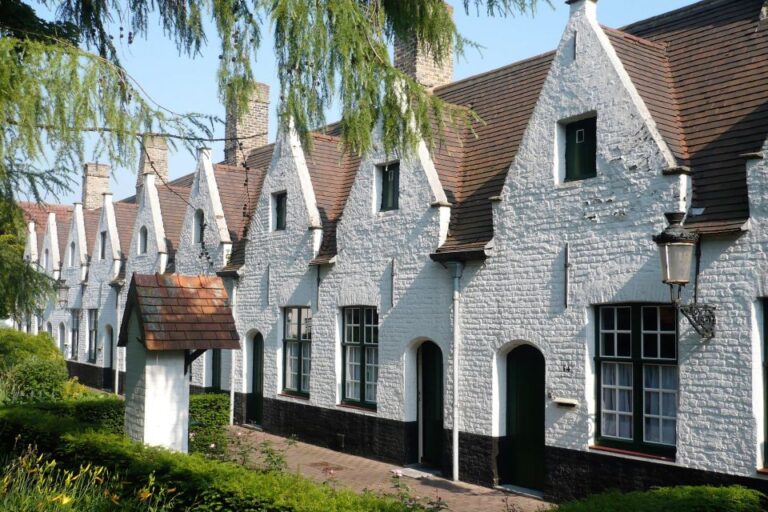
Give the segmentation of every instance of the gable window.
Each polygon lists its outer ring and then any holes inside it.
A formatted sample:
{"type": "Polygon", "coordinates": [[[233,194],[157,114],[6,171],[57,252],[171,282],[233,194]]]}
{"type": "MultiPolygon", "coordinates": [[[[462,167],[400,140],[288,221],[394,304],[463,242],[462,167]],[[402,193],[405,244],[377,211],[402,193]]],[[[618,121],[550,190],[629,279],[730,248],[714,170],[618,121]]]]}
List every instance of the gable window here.
{"type": "Polygon", "coordinates": [[[343,309],[343,335],[342,339],[343,349],[343,401],[371,407],[375,407],[377,399],[378,359],[378,313],[376,307],[348,307],[343,309]]]}
{"type": "Polygon", "coordinates": [[[147,253],[147,248],[148,232],[146,227],[142,226],[139,231],[138,248],[138,255],[142,255],[147,253]]]}
{"type": "Polygon", "coordinates": [[[273,230],[277,231],[286,229],[287,205],[287,192],[281,192],[279,193],[273,194],[273,215],[274,221],[273,230]]]}
{"type": "Polygon", "coordinates": [[[311,310],[307,307],[286,307],[284,311],[284,391],[291,393],[308,396],[310,389],[311,355],[311,310]]]}
{"type": "Polygon", "coordinates": [[[565,181],[576,181],[596,177],[596,117],[570,123],[565,126],[566,143],[565,154],[565,181]]]}
{"type": "Polygon", "coordinates": [[[99,259],[103,261],[106,257],[107,231],[101,231],[99,241],[99,259]]]}
{"type": "Polygon", "coordinates": [[[88,309],[88,362],[92,363],[96,363],[96,346],[98,329],[97,328],[97,319],[98,309],[88,309]]]}
{"type": "Polygon", "coordinates": [[[44,251],[42,266],[43,270],[47,271],[48,269],[49,255],[49,250],[46,248],[44,251]]]}
{"type": "Polygon", "coordinates": [[[204,216],[204,212],[199,208],[195,213],[194,217],[193,234],[193,243],[201,243],[203,242],[205,222],[204,216]]]}
{"type": "Polygon", "coordinates": [[[75,265],[75,255],[76,247],[74,242],[70,243],[68,258],[70,267],[74,267],[75,265]]]}
{"type": "Polygon", "coordinates": [[[381,194],[380,211],[389,211],[399,209],[399,162],[382,165],[378,169],[381,186],[381,194]]]}
{"type": "Polygon", "coordinates": [[[597,351],[598,443],[607,446],[673,457],[676,444],[678,397],[677,328],[677,315],[674,306],[631,304],[629,305],[603,306],[597,309],[597,351]]]}
{"type": "Polygon", "coordinates": [[[70,358],[74,360],[78,360],[79,344],[79,322],[80,310],[72,309],[70,313],[71,318],[70,321],[70,358]]]}

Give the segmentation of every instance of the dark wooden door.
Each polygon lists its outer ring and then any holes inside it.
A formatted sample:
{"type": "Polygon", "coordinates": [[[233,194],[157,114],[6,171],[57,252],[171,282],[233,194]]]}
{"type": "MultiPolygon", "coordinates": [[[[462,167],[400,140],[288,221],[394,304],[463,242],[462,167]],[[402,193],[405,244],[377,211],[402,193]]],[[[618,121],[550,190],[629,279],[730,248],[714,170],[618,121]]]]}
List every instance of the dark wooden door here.
{"type": "Polygon", "coordinates": [[[442,467],[443,441],[443,373],[442,354],[438,346],[430,342],[424,342],[419,349],[421,376],[421,414],[422,464],[437,467],[442,467]]]}
{"type": "Polygon", "coordinates": [[[260,333],[254,337],[253,343],[252,366],[252,392],[249,396],[249,402],[247,408],[247,422],[261,425],[263,418],[263,339],[260,333]]]}
{"type": "Polygon", "coordinates": [[[507,357],[507,406],[506,422],[507,436],[501,441],[498,466],[500,483],[510,484],[531,489],[542,489],[544,484],[544,418],[545,396],[545,363],[543,355],[536,349],[528,345],[523,345],[510,352],[507,357]]]}

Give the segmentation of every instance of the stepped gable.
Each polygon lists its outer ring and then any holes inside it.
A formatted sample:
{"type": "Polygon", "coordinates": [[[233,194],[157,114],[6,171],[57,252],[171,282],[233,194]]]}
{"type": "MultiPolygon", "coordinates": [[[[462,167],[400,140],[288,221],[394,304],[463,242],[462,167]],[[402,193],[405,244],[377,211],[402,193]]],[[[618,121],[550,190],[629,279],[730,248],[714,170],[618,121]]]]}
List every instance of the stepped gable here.
{"type": "Polygon", "coordinates": [[[449,103],[470,108],[479,115],[484,123],[475,123],[473,129],[461,134],[452,134],[452,144],[447,144],[436,152],[435,159],[437,169],[446,192],[453,192],[454,200],[447,240],[436,252],[441,253],[482,250],[493,236],[492,210],[490,198],[500,194],[509,168],[514,159],[548,73],[554,54],[551,52],[435,89],[436,94],[449,103]]]}
{"type": "Polygon", "coordinates": [[[735,231],[740,229],[749,217],[749,210],[745,160],[741,155],[760,151],[768,133],[768,23],[759,19],[764,0],[705,0],[693,5],[624,27],[623,31],[664,46],[675,90],[683,135],[688,154],[685,164],[691,168],[693,177],[692,207],[704,209],[701,215],[689,216],[686,223],[704,233],[735,231]]]}
{"type": "Polygon", "coordinates": [[[240,349],[239,338],[223,281],[219,276],[192,276],[161,274],[148,275],[134,274],[129,288],[126,309],[120,331],[119,346],[126,346],[128,327],[132,312],[136,307],[143,336],[140,340],[148,350],[158,351],[177,350],[240,349]]]}

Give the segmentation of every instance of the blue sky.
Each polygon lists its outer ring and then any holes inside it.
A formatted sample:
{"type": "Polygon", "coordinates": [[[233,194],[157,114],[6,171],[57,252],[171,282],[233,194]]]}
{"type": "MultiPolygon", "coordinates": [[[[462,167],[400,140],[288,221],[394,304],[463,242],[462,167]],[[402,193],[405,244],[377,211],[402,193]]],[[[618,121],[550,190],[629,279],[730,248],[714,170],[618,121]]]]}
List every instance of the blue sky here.
{"type": "MultiPolygon", "coordinates": [[[[136,39],[132,45],[121,47],[121,57],[127,70],[142,86],[152,98],[164,106],[178,112],[199,112],[223,117],[224,110],[218,98],[215,75],[218,64],[218,46],[212,32],[211,44],[203,50],[203,55],[194,59],[178,56],[175,45],[165,39],[160,28],[153,28],[145,39],[136,39]]],[[[462,0],[447,0],[454,5],[457,25],[464,36],[484,47],[481,54],[471,48],[455,65],[455,78],[460,79],[551,50],[557,45],[568,18],[569,8],[562,0],[552,0],[552,7],[542,2],[534,16],[519,16],[512,18],[489,18],[472,10],[469,15],[465,14],[462,0]]],[[[627,24],[694,3],[694,0],[601,0],[597,7],[600,24],[617,28],[627,24]]],[[[269,34],[265,32],[264,42],[256,66],[257,79],[271,86],[270,140],[274,140],[276,121],[277,84],[274,59],[269,41],[269,34]]],[[[111,187],[116,199],[133,195],[138,162],[132,169],[115,169],[111,187]]],[[[194,157],[185,150],[180,149],[169,157],[170,177],[174,178],[191,172],[195,165],[194,157]]],[[[62,195],[59,200],[67,204],[80,199],[79,183],[74,183],[72,193],[62,195]]],[[[212,143],[214,162],[223,159],[223,143],[212,143]]],[[[223,126],[218,126],[217,137],[223,136],[223,126]]]]}

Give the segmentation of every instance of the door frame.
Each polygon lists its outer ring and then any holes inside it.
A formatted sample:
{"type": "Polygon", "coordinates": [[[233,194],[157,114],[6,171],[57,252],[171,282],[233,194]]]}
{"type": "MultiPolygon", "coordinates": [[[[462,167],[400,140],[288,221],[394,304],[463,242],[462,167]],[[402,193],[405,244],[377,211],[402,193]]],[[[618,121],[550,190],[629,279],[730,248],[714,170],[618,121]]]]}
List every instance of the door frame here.
{"type": "MultiPolygon", "coordinates": [[[[417,432],[418,441],[417,464],[423,464],[424,450],[424,412],[423,408],[424,402],[424,385],[423,378],[424,374],[423,367],[423,352],[422,348],[427,344],[431,344],[437,349],[439,353],[441,373],[441,397],[442,407],[441,422],[443,432],[445,427],[445,389],[446,385],[445,378],[445,367],[442,348],[436,343],[430,339],[425,339],[416,347],[416,365],[417,387],[417,432]]],[[[437,467],[441,469],[442,464],[438,463],[437,467]]]]}

